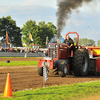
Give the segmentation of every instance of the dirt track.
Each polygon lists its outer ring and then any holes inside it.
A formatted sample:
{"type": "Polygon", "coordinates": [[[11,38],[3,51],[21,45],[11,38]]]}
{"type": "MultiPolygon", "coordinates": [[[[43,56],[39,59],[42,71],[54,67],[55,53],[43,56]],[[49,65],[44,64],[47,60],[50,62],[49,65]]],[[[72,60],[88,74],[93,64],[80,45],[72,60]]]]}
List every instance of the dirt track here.
{"type": "Polygon", "coordinates": [[[33,57],[27,58],[23,58],[19,57],[21,58],[0,58],[0,62],[2,62],[6,60],[15,61],[39,61],[37,60],[42,59],[42,57],[33,57]]]}
{"type": "MultiPolygon", "coordinates": [[[[43,77],[39,76],[37,72],[37,66],[15,66],[13,67],[0,67],[0,93],[3,93],[4,91],[5,84],[6,82],[7,74],[10,73],[11,79],[12,90],[15,91],[20,90],[34,88],[32,89],[37,88],[43,87],[43,77]]],[[[49,74],[48,80],[46,81],[45,85],[48,86],[60,85],[65,84],[72,84],[80,82],[84,82],[91,81],[100,80],[100,76],[96,76],[80,77],[76,77],[73,75],[68,75],[64,78],[62,78],[57,75],[49,74]]],[[[34,60],[33,58],[32,60],[34,60]]]]}

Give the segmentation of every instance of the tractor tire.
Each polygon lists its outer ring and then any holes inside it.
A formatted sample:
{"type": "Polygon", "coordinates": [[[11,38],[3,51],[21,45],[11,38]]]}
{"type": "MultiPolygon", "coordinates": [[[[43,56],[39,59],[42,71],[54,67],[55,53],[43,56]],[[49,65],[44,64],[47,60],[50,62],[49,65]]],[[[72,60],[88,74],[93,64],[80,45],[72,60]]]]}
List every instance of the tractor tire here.
{"type": "Polygon", "coordinates": [[[95,68],[94,74],[95,76],[99,76],[100,74],[100,73],[97,72],[97,68],[95,68]]]}
{"type": "Polygon", "coordinates": [[[67,75],[68,69],[67,65],[66,64],[62,64],[62,62],[59,62],[58,71],[59,76],[61,77],[65,77],[67,75]]]}
{"type": "Polygon", "coordinates": [[[38,74],[41,76],[43,76],[43,67],[39,67],[39,64],[37,67],[38,74]]]}
{"type": "Polygon", "coordinates": [[[79,49],[75,50],[72,61],[72,67],[73,71],[76,76],[86,76],[88,74],[89,70],[89,57],[88,50],[86,49],[79,49]]]}

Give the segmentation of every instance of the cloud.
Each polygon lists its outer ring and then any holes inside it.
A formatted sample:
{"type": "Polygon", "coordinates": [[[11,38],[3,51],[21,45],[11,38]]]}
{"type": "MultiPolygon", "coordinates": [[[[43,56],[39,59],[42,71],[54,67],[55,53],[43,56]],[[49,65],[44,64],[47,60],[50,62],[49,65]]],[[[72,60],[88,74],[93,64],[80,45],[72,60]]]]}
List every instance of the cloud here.
{"type": "Polygon", "coordinates": [[[83,3],[82,7],[78,8],[79,11],[84,12],[89,12],[87,13],[92,12],[100,12],[100,1],[98,0],[93,0],[92,2],[85,4],[87,3],[83,3]]]}
{"type": "Polygon", "coordinates": [[[12,8],[10,7],[12,6],[3,5],[5,4],[0,4],[0,14],[9,12],[12,8]]]}
{"type": "Polygon", "coordinates": [[[97,33],[93,33],[100,36],[100,31],[95,32],[97,33]]]}
{"type": "Polygon", "coordinates": [[[41,21],[52,22],[56,23],[56,17],[55,12],[56,14],[56,9],[51,7],[39,6],[33,5],[35,6],[30,5],[32,6],[9,6],[4,5],[0,6],[1,7],[0,12],[0,17],[4,16],[8,16],[9,15],[15,20],[16,20],[17,25],[21,27],[23,26],[23,25],[26,21],[31,19],[36,21],[37,22],[41,21]],[[3,8],[3,12],[2,10],[3,8]]]}
{"type": "Polygon", "coordinates": [[[77,24],[74,26],[79,26],[79,24],[77,24]]]}
{"type": "Polygon", "coordinates": [[[16,5],[14,6],[18,5],[19,5],[25,1],[26,0],[0,0],[0,4],[11,5],[12,6],[16,5]]]}
{"type": "MultiPolygon", "coordinates": [[[[53,22],[56,26],[56,19],[57,21],[56,14],[56,10],[57,12],[56,5],[56,0],[19,0],[22,2],[16,1],[19,2],[15,7],[16,2],[10,3],[8,1],[8,5],[4,3],[2,5],[1,0],[0,1],[0,17],[5,16],[5,17],[9,15],[11,16],[13,20],[15,20],[18,26],[21,27],[25,24],[26,21],[31,19],[36,21],[37,23],[41,21],[49,22],[53,22]]],[[[91,38],[95,40],[96,41],[98,41],[100,37],[99,35],[100,33],[100,23],[99,25],[100,19],[100,10],[99,12],[100,6],[100,2],[93,4],[93,2],[92,2],[88,4],[89,5],[83,4],[84,5],[80,8],[76,10],[78,11],[72,11],[71,17],[67,23],[65,28],[61,34],[64,38],[65,36],[65,34],[70,31],[75,31],[79,33],[80,38],[87,38],[87,27],[89,26],[89,36],[88,38],[91,38]]]]}
{"type": "Polygon", "coordinates": [[[56,8],[56,0],[27,0],[20,5],[22,6],[35,5],[46,6],[56,8]]]}

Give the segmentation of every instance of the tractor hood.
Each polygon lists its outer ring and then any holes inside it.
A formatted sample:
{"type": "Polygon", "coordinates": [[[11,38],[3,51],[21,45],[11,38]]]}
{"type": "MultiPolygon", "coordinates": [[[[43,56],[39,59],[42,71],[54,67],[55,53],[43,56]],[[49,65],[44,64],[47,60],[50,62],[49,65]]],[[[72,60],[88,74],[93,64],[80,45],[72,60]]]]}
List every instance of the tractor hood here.
{"type": "Polygon", "coordinates": [[[58,49],[63,48],[63,49],[66,48],[64,49],[68,48],[68,45],[64,43],[58,44],[60,43],[49,43],[48,46],[48,48],[60,48],[58,49]]]}

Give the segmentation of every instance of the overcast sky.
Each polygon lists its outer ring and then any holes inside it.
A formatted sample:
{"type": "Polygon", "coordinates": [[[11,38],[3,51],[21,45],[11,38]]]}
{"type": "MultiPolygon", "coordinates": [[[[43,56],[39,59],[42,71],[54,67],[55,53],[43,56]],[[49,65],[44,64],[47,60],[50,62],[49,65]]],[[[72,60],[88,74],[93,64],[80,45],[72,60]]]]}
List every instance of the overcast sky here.
{"type": "MultiPolygon", "coordinates": [[[[36,21],[38,23],[39,21],[52,22],[53,22],[56,27],[57,19],[56,15],[57,9],[57,0],[0,0],[0,17],[4,16],[5,17],[9,15],[13,18],[12,19],[16,21],[17,26],[22,27],[25,23],[26,21],[31,19],[36,21]]],[[[100,0],[93,0],[97,2],[92,2],[88,4],[88,5],[84,3],[82,6],[83,7],[78,8],[77,11],[75,9],[72,13],[70,18],[66,23],[66,25],[61,34],[64,38],[65,36],[65,34],[70,31],[74,31],[78,32],[80,38],[87,38],[95,40],[97,44],[98,39],[99,41],[100,39],[100,0]]]]}

